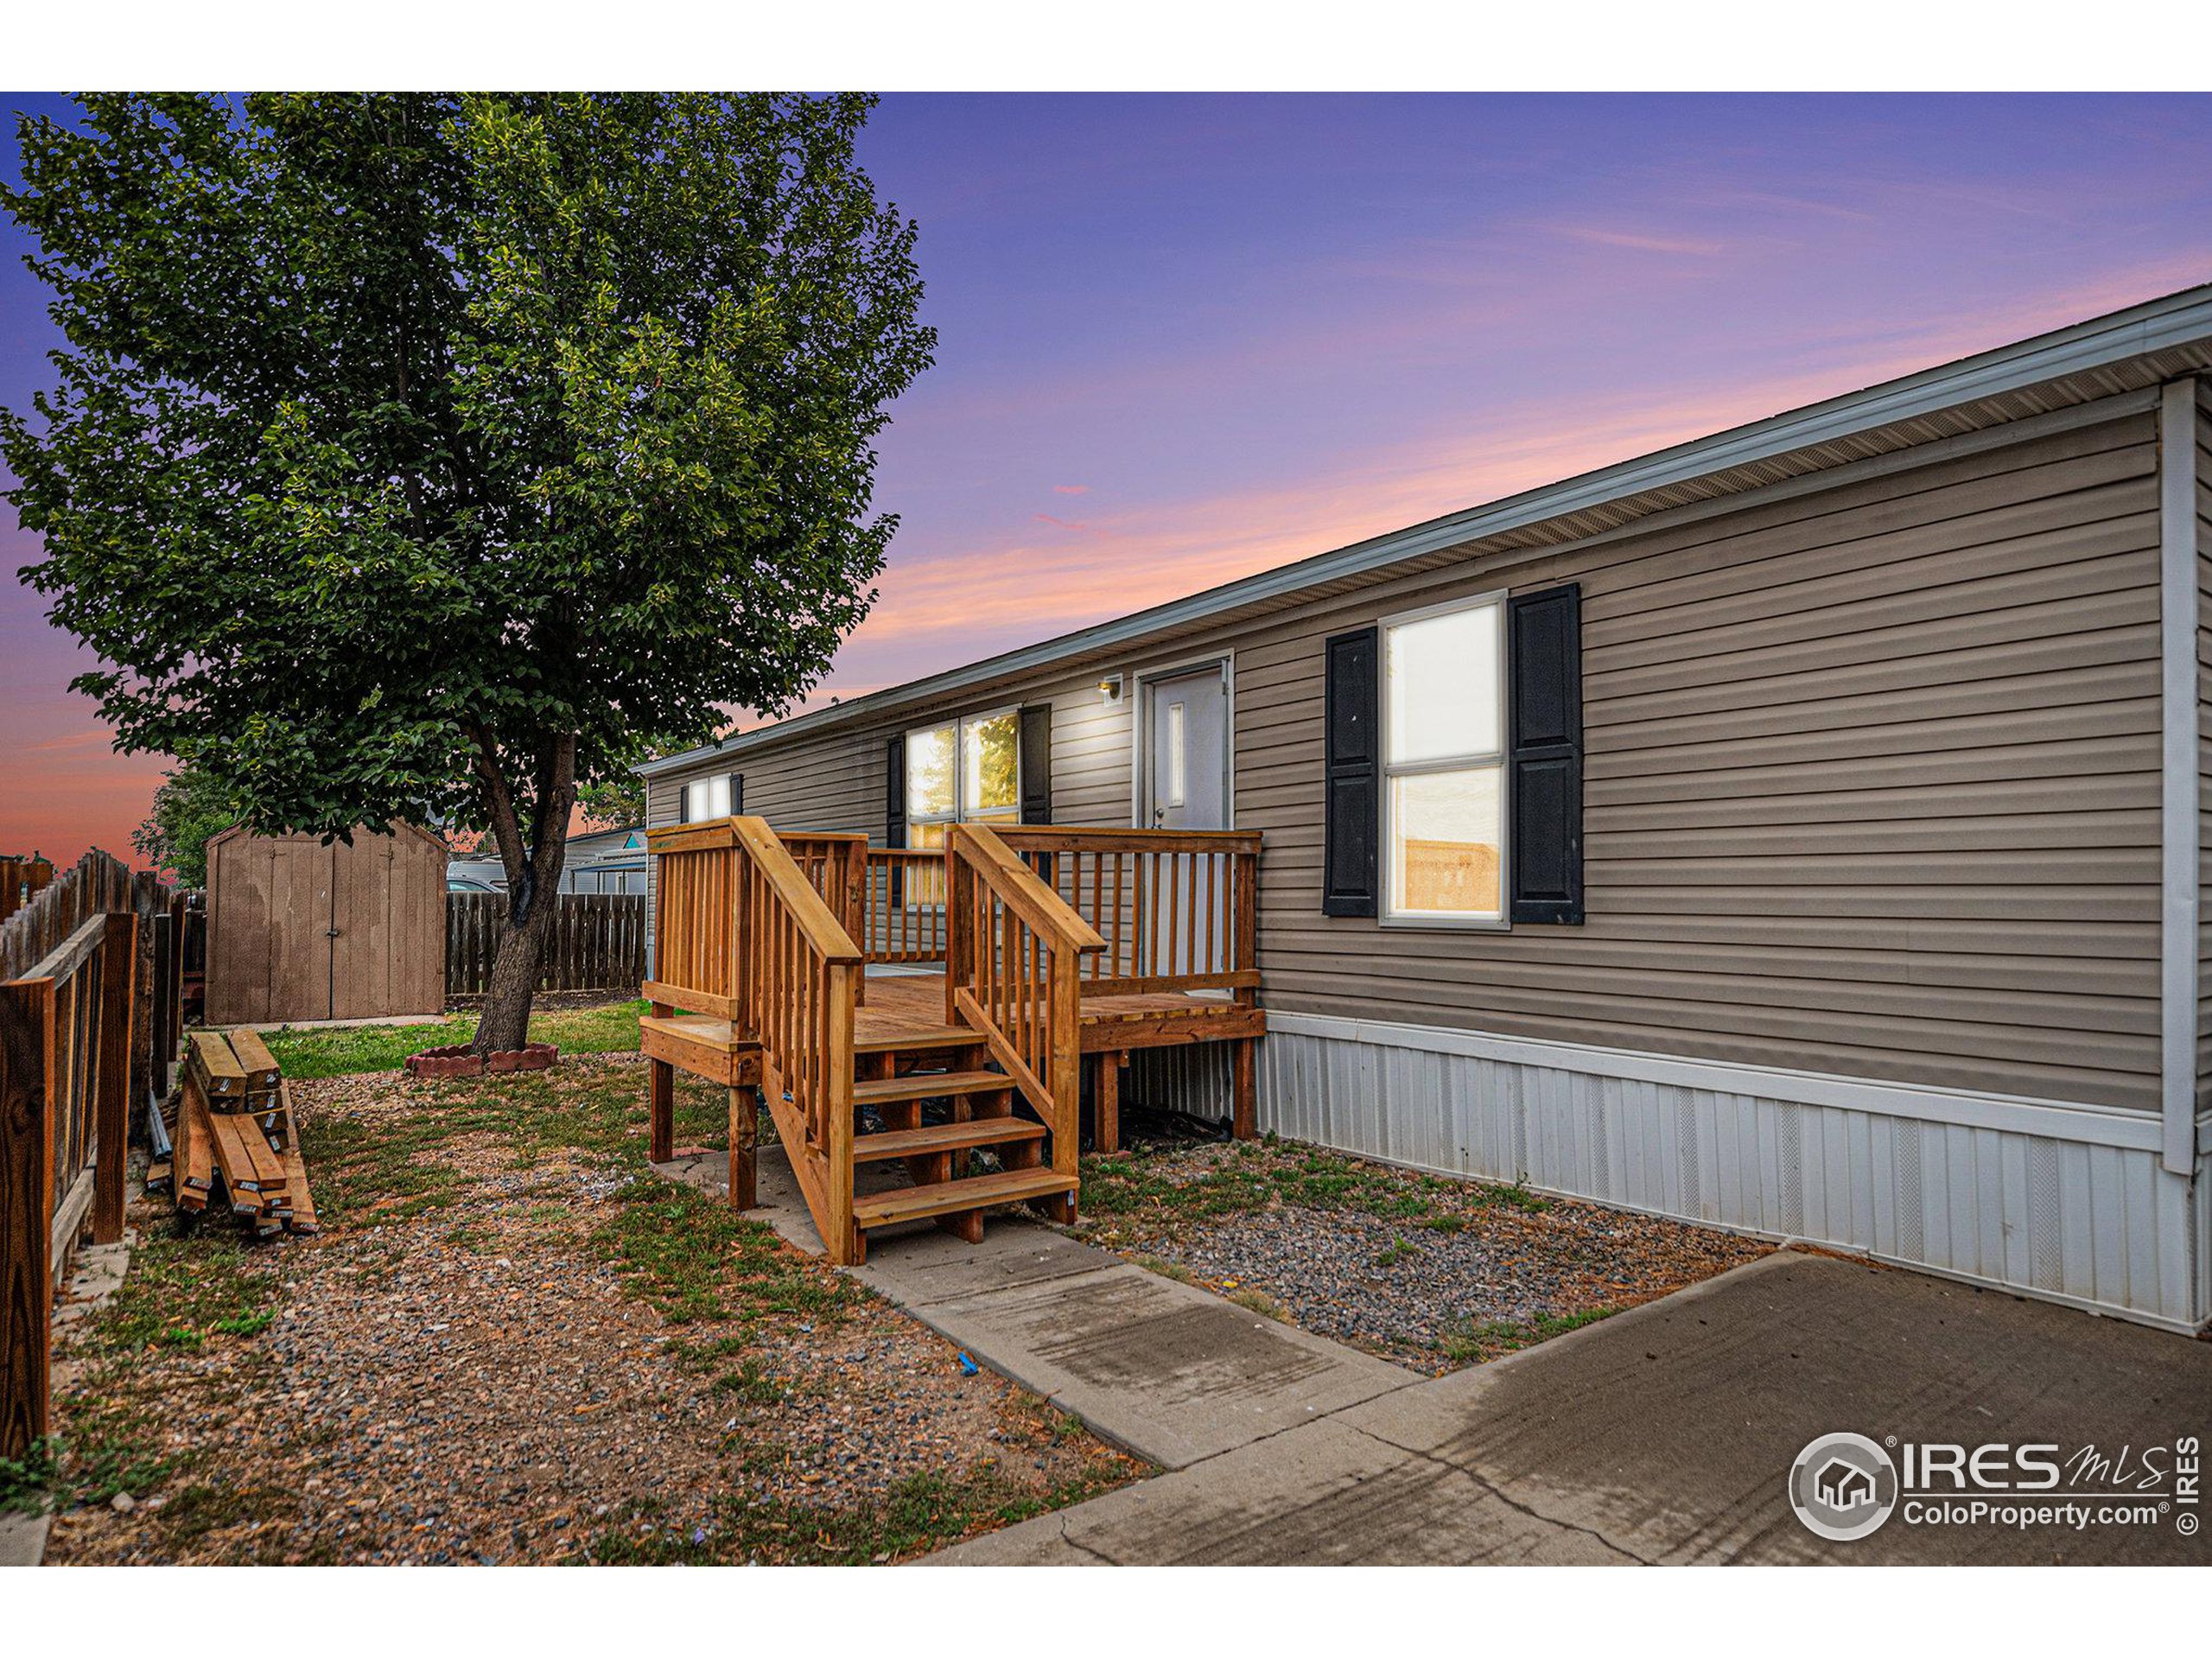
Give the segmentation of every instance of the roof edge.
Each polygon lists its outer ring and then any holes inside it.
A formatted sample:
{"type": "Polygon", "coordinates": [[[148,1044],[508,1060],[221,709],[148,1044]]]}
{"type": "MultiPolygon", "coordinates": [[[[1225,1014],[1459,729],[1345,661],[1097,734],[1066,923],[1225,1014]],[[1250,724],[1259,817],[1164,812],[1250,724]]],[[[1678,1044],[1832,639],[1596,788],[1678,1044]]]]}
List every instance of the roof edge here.
{"type": "Polygon", "coordinates": [[[2212,338],[2212,284],[2204,284],[1820,402],[1783,412],[1269,569],[1029,645],[740,733],[709,745],[641,764],[632,770],[649,779],[788,737],[809,734],[1091,651],[1125,643],[1318,583],[1367,573],[1460,542],[1511,531],[1646,490],[1664,487],[1880,427],[2212,338]]]}

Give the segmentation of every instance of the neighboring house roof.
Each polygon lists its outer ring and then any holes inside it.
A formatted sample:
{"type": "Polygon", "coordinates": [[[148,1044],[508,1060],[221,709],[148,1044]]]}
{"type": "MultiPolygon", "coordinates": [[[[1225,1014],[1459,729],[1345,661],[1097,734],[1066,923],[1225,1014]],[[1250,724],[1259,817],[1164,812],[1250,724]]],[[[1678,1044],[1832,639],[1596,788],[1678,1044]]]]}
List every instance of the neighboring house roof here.
{"type": "Polygon", "coordinates": [[[1499,550],[1571,540],[1616,529],[1656,512],[1732,495],[1832,467],[2124,392],[2212,366],[2212,285],[2192,288],[2118,312],[1325,553],[1015,651],[733,735],[715,744],[644,763],[634,771],[652,777],[984,686],[1016,674],[1065,664],[1246,614],[1263,613],[1313,593],[1351,585],[1379,571],[1446,553],[1462,558],[1477,541],[1499,550]]]}

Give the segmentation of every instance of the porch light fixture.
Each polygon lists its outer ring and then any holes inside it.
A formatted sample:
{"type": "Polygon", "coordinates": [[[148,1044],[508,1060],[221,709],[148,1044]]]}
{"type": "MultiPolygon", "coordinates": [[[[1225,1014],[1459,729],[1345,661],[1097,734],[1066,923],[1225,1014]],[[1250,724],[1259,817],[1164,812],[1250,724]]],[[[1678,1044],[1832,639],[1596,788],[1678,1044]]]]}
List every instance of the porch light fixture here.
{"type": "Polygon", "coordinates": [[[1110,676],[1099,680],[1097,688],[1103,702],[1109,705],[1118,704],[1122,698],[1122,678],[1118,676],[1110,676]]]}

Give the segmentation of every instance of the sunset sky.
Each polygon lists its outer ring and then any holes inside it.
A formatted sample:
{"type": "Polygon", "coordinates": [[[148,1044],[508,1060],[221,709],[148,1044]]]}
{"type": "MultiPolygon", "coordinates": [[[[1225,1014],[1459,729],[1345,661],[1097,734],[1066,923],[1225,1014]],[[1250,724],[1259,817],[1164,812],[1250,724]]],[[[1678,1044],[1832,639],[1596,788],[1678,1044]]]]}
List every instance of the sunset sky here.
{"type": "MultiPolygon", "coordinates": [[[[886,99],[862,146],[880,191],[916,219],[939,361],[901,403],[881,444],[877,504],[902,519],[874,613],[847,645],[824,690],[851,696],[1048,636],[1222,581],[2212,278],[2212,98],[945,97],[886,99]]],[[[73,859],[91,844],[124,855],[163,763],[113,755],[92,707],[65,686],[90,664],[13,576],[38,550],[0,503],[0,850],[73,859]]],[[[13,226],[0,226],[0,402],[18,409],[49,381],[54,334],[13,226]]],[[[60,112],[62,99],[10,94],[7,108],[60,112]]],[[[0,166],[16,168],[10,121],[0,166]]]]}

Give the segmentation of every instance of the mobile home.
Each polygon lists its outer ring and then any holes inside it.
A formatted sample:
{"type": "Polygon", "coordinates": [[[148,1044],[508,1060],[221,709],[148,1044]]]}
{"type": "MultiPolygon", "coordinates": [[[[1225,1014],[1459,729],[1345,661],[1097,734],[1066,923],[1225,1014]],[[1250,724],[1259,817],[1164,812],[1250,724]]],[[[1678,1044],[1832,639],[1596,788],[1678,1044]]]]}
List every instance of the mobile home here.
{"type": "MultiPolygon", "coordinates": [[[[747,814],[783,830],[857,833],[878,848],[936,849],[957,823],[1256,831],[1257,1036],[1249,1063],[1258,1128],[1421,1168],[1484,1177],[1856,1252],[2181,1329],[2212,1319],[2212,1075],[2207,1066],[2201,880],[2212,566],[2212,287],[2187,292],[1288,565],[1058,639],[764,727],[643,767],[654,827],[747,814]]],[[[1161,1103],[1226,1116],[1236,1102],[1240,1044],[1173,1044],[1132,1053],[1135,1090],[1161,1103]]]]}

